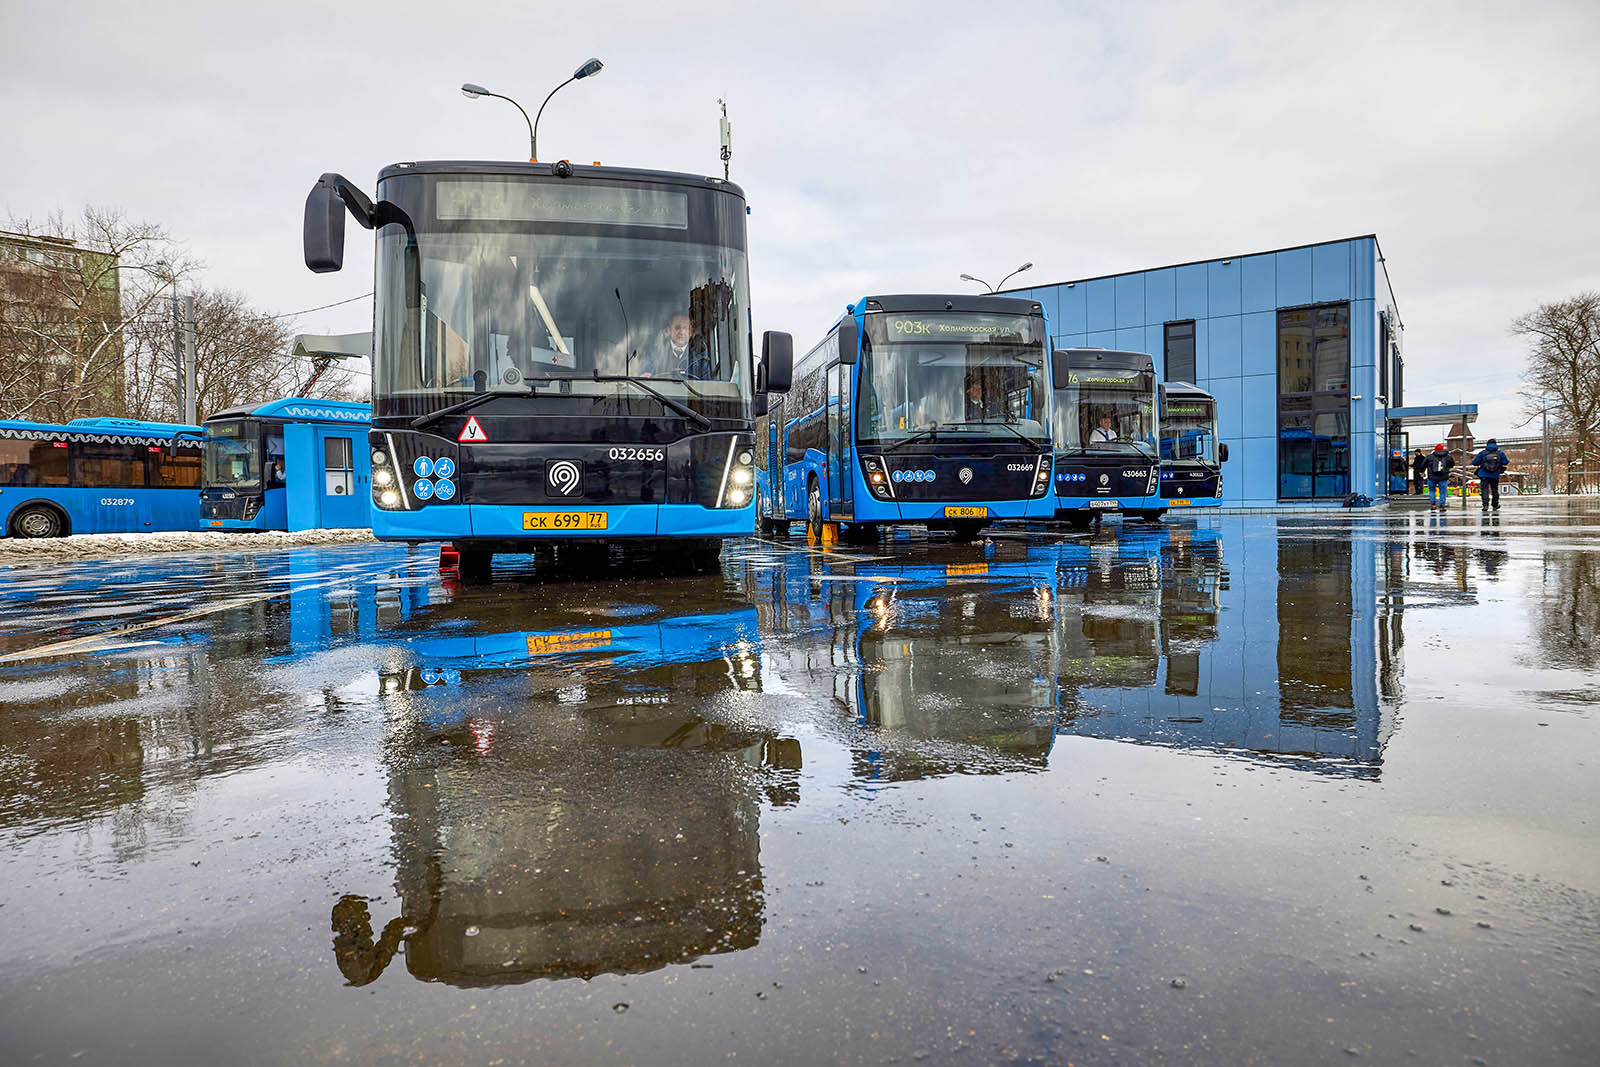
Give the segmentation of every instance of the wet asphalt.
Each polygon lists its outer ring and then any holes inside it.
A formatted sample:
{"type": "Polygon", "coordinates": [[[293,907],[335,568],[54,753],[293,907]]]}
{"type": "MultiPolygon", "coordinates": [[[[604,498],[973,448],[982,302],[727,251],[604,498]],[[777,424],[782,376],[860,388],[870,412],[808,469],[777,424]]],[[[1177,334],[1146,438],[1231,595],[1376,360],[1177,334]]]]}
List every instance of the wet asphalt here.
{"type": "Polygon", "coordinates": [[[1498,517],[1400,504],[1374,513],[1177,517],[1157,527],[1111,520],[1090,534],[1011,529],[973,546],[914,534],[868,547],[731,542],[717,574],[686,576],[651,554],[501,559],[490,585],[464,585],[439,571],[437,548],[359,545],[236,553],[0,567],[0,1062],[896,1063],[1594,1063],[1600,1050],[1600,502],[1512,500],[1498,517]]]}

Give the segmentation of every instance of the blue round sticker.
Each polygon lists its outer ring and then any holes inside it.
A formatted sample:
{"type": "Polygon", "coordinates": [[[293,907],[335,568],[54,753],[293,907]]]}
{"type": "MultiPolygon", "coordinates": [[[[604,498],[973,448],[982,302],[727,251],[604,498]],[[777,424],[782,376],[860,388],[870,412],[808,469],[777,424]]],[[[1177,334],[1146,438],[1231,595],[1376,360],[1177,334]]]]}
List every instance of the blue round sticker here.
{"type": "Polygon", "coordinates": [[[433,491],[437,499],[442,500],[449,500],[453,498],[456,492],[456,488],[451,480],[440,477],[433,486],[433,491]]]}
{"type": "Polygon", "coordinates": [[[434,463],[434,473],[435,477],[443,479],[451,478],[455,472],[456,466],[452,458],[446,457],[441,457],[434,463]]]}
{"type": "Polygon", "coordinates": [[[420,500],[426,500],[433,496],[434,486],[432,482],[426,479],[418,479],[413,485],[413,495],[420,500]]]}
{"type": "Polygon", "coordinates": [[[428,478],[433,470],[433,462],[431,458],[427,456],[419,456],[415,461],[413,465],[413,470],[418,478],[428,478]]]}

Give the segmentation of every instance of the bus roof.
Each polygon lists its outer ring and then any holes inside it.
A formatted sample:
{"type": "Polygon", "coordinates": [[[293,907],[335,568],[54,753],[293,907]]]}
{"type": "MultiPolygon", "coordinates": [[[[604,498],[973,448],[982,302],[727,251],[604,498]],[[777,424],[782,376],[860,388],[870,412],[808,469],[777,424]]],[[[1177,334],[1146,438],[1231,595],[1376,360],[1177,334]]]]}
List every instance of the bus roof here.
{"type": "Polygon", "coordinates": [[[1160,383],[1160,387],[1163,397],[1170,395],[1177,398],[1216,400],[1213,395],[1197,386],[1187,382],[1173,381],[1160,383]]]}
{"type": "Polygon", "coordinates": [[[226,419],[245,418],[271,419],[288,422],[320,422],[370,425],[371,415],[371,404],[346,401],[291,397],[240,406],[217,412],[207,418],[207,423],[226,419]]]}
{"type": "Polygon", "coordinates": [[[197,432],[201,428],[197,425],[169,423],[110,417],[86,417],[70,420],[66,425],[69,429],[98,428],[111,432],[170,433],[185,431],[197,432]]]}
{"type": "Polygon", "coordinates": [[[189,440],[197,445],[201,428],[197,426],[148,422],[126,419],[100,418],[79,418],[64,424],[37,423],[24,420],[0,420],[0,437],[14,439],[43,436],[60,437],[71,440],[106,443],[116,441],[171,441],[181,433],[190,435],[189,440]]]}
{"type": "Polygon", "coordinates": [[[854,309],[880,310],[890,312],[927,311],[981,312],[1024,315],[1042,311],[1042,305],[1037,301],[1012,297],[965,294],[891,294],[864,297],[854,305],[854,309]]]}
{"type": "MultiPolygon", "coordinates": [[[[485,161],[449,161],[429,160],[390,164],[379,171],[378,182],[407,175],[498,174],[526,177],[554,177],[555,162],[485,161]]],[[[716,177],[687,173],[633,168],[578,164],[567,161],[571,169],[571,180],[595,178],[643,183],[675,184],[723,191],[744,199],[744,190],[736,183],[716,177]]]]}
{"type": "Polygon", "coordinates": [[[1153,367],[1153,357],[1147,353],[1103,349],[1099,348],[1072,348],[1063,350],[1067,355],[1069,367],[1083,367],[1098,364],[1104,364],[1123,369],[1142,369],[1146,367],[1153,367]]]}

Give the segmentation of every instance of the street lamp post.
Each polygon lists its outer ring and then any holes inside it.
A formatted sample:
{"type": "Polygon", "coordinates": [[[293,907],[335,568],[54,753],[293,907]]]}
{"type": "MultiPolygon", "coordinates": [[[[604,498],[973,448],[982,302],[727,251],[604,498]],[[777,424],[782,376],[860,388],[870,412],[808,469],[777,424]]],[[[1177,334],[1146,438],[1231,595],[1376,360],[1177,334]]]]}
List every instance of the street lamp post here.
{"type": "Polygon", "coordinates": [[[557,86],[547,95],[533,119],[529,119],[525,109],[515,100],[508,96],[493,92],[475,83],[464,83],[461,87],[462,93],[471,100],[483,97],[492,97],[504,100],[513,104],[523,116],[528,126],[530,138],[530,162],[537,162],[537,124],[544,108],[557,91],[574,81],[593,76],[603,68],[602,62],[597,58],[590,58],[573,72],[572,76],[557,86]]]}
{"type": "Polygon", "coordinates": [[[984,285],[989,293],[993,293],[1004,286],[1005,282],[1015,275],[1033,268],[1032,262],[1026,262],[1003,277],[998,286],[992,286],[982,279],[964,273],[960,275],[960,280],[975,282],[984,285]]]}

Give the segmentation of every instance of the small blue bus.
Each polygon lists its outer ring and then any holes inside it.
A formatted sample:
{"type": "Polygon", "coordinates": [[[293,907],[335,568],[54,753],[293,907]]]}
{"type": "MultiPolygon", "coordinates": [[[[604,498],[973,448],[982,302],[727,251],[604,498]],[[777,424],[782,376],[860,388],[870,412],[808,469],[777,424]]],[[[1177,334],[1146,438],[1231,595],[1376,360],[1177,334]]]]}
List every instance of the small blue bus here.
{"type": "Polygon", "coordinates": [[[1217,439],[1217,410],[1215,398],[1203,389],[1186,382],[1167,382],[1160,385],[1160,494],[1163,506],[1220,506],[1222,502],[1222,464],[1228,458],[1228,446],[1217,439]]]}
{"type": "Polygon", "coordinates": [[[970,540],[994,520],[1045,516],[1049,508],[1050,439],[1046,364],[1048,331],[1040,303],[1023,299],[964,295],[882,295],[852,303],[822,341],[794,364],[792,391],[770,401],[769,413],[757,423],[760,524],[767,533],[787,531],[791,519],[804,519],[816,537],[832,522],[846,541],[872,540],[881,526],[919,523],[970,540]]]}
{"type": "Polygon", "coordinates": [[[1158,492],[1158,451],[1159,429],[1154,362],[1149,354],[1077,347],[1052,353],[1054,468],[1054,518],[1085,528],[1100,514],[1117,511],[1128,517],[1156,521],[1165,509],[1158,492]]]}
{"type": "Polygon", "coordinates": [[[204,464],[200,508],[205,529],[297,531],[324,528],[370,528],[370,464],[367,436],[371,420],[371,405],[343,401],[289,398],[233,408],[213,414],[205,421],[204,464]]]}
{"type": "Polygon", "coordinates": [[[0,420],[0,535],[27,538],[56,537],[72,534],[199,530],[201,454],[198,427],[110,418],[79,418],[62,425],[0,420]]]}

